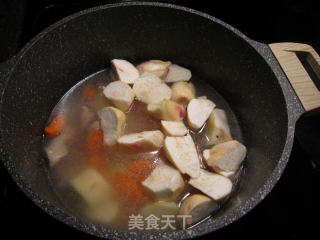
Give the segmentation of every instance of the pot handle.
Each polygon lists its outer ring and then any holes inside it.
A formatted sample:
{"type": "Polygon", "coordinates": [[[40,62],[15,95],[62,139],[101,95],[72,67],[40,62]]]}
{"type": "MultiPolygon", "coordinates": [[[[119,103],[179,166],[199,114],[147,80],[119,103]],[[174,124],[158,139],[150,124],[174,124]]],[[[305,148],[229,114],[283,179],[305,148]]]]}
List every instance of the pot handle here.
{"type": "Polygon", "coordinates": [[[286,42],[278,43],[268,44],[277,59],[301,102],[303,106],[306,111],[310,111],[320,107],[320,58],[316,51],[310,46],[306,44],[286,42]]]}

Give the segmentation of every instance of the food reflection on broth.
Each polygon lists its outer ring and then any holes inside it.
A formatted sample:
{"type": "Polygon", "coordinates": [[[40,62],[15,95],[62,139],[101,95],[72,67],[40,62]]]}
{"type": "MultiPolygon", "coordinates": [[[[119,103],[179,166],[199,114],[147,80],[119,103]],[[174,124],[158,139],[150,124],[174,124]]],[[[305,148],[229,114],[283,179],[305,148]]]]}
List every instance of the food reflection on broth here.
{"type": "Polygon", "coordinates": [[[167,231],[186,228],[195,224],[218,210],[236,187],[241,171],[241,166],[246,154],[246,147],[240,143],[241,133],[235,118],[225,102],[211,87],[191,74],[190,70],[167,61],[153,60],[147,61],[135,66],[124,60],[115,59],[111,61],[111,70],[102,70],[88,77],[69,90],[56,106],[52,112],[44,132],[46,136],[44,146],[49,162],[51,179],[58,195],[72,213],[84,219],[110,228],[134,231],[167,231]]]}

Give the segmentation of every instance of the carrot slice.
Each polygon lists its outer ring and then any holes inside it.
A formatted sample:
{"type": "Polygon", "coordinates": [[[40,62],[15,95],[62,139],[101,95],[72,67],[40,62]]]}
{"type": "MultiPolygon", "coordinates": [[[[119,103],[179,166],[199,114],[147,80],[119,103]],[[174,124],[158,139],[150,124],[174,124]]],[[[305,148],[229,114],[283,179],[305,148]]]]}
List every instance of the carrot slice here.
{"type": "Polygon", "coordinates": [[[87,137],[86,142],[87,149],[89,152],[96,153],[102,150],[103,148],[103,132],[100,130],[92,130],[87,137]]]}
{"type": "Polygon", "coordinates": [[[108,162],[108,158],[100,154],[93,154],[89,159],[89,165],[96,170],[101,173],[107,166],[108,162]]]}
{"type": "Polygon", "coordinates": [[[51,121],[49,125],[47,125],[44,131],[45,131],[45,133],[48,137],[52,137],[56,136],[60,134],[65,125],[66,120],[64,116],[60,114],[61,115],[58,115],[51,121]]]}
{"type": "Polygon", "coordinates": [[[153,163],[149,160],[146,160],[142,159],[140,160],[134,161],[129,167],[128,171],[128,175],[132,176],[137,182],[141,182],[145,180],[150,174],[154,168],[155,167],[153,163]]]}
{"type": "Polygon", "coordinates": [[[144,195],[144,190],[143,188],[133,177],[123,173],[117,173],[114,177],[112,181],[113,186],[116,191],[121,199],[122,200],[131,204],[139,204],[141,207],[147,201],[147,197],[145,196],[144,195]]]}
{"type": "Polygon", "coordinates": [[[89,85],[85,87],[83,91],[83,99],[86,101],[92,100],[96,94],[98,90],[98,88],[97,87],[92,85],[89,85]]]}

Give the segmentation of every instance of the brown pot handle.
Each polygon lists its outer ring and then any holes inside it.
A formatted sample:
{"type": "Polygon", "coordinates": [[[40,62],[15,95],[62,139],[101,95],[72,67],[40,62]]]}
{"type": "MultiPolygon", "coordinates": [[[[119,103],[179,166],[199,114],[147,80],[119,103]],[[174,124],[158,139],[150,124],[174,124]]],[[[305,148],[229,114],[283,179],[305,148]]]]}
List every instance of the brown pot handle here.
{"type": "Polygon", "coordinates": [[[301,102],[306,111],[310,111],[320,107],[320,82],[319,82],[318,89],[314,81],[319,81],[320,81],[320,61],[320,57],[312,47],[306,44],[285,42],[283,43],[278,43],[268,44],[277,59],[295,91],[301,102]]]}

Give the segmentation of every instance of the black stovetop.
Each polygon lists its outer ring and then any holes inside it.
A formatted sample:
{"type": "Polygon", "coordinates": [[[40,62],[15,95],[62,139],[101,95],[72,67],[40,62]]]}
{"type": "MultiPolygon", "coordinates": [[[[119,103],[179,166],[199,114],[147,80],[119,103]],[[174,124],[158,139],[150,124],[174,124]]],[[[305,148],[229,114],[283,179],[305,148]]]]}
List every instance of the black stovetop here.
{"type": "MultiPolygon", "coordinates": [[[[300,122],[298,132],[299,136],[295,139],[291,157],[282,177],[271,193],[254,209],[238,221],[222,229],[208,235],[201,237],[201,239],[222,238],[226,239],[239,237],[248,239],[281,237],[285,239],[299,239],[306,238],[310,234],[317,236],[318,224],[316,220],[320,213],[320,180],[320,173],[315,166],[320,163],[319,143],[320,137],[320,124],[319,114],[300,122]]],[[[231,1],[204,3],[197,1],[164,1],[194,8],[208,13],[232,25],[254,40],[266,43],[289,41],[306,43],[311,45],[320,53],[320,29],[317,23],[320,12],[312,1],[304,1],[284,0],[278,1],[276,5],[270,2],[257,2],[253,5],[242,1],[235,3],[231,1]]],[[[5,61],[18,52],[25,43],[45,27],[68,15],[86,8],[117,1],[91,1],[87,0],[67,1],[53,1],[46,0],[39,3],[34,1],[0,0],[0,62],[5,61]]],[[[2,235],[7,234],[12,238],[44,237],[49,240],[64,237],[71,237],[75,239],[97,239],[93,237],[69,227],[51,217],[39,208],[20,191],[2,165],[0,163],[0,211],[2,219],[1,230],[2,235]]]]}

